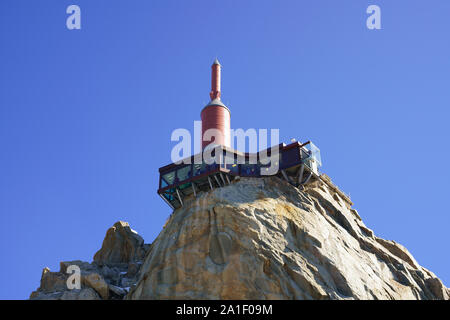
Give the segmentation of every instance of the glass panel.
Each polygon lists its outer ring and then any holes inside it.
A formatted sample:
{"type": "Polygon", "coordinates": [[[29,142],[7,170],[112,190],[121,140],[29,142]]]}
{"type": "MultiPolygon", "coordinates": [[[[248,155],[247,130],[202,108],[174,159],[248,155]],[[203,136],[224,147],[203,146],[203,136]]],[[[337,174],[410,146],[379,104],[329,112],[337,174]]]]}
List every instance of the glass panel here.
{"type": "Polygon", "coordinates": [[[167,183],[169,185],[173,184],[175,179],[175,171],[173,171],[168,173],[167,173],[162,176],[162,177],[167,183]]]}
{"type": "Polygon", "coordinates": [[[177,170],[177,180],[179,181],[183,181],[189,178],[190,176],[191,170],[191,166],[189,165],[187,166],[186,166],[177,170]]]}
{"type": "Polygon", "coordinates": [[[317,162],[317,164],[319,167],[322,166],[321,156],[320,153],[320,149],[311,142],[310,141],[311,154],[312,158],[317,162]]]}
{"type": "Polygon", "coordinates": [[[167,186],[168,186],[168,184],[162,177],[161,180],[161,188],[163,188],[167,186]]]}
{"type": "Polygon", "coordinates": [[[205,163],[201,164],[194,164],[193,167],[193,176],[197,176],[214,170],[218,167],[218,164],[215,163],[210,165],[209,165],[205,163]]]}
{"type": "Polygon", "coordinates": [[[319,174],[319,170],[318,169],[322,164],[321,160],[320,149],[311,142],[306,146],[308,150],[308,157],[304,162],[314,173],[319,174]]]}
{"type": "Polygon", "coordinates": [[[179,186],[179,189],[182,190],[190,187],[191,185],[191,183],[189,182],[184,184],[183,184],[179,186]]]}
{"type": "Polygon", "coordinates": [[[206,164],[204,163],[200,164],[194,164],[193,167],[193,175],[196,176],[197,176],[206,172],[206,164]]]}
{"type": "Polygon", "coordinates": [[[170,202],[174,200],[174,197],[171,195],[166,193],[162,195],[170,202]]]}

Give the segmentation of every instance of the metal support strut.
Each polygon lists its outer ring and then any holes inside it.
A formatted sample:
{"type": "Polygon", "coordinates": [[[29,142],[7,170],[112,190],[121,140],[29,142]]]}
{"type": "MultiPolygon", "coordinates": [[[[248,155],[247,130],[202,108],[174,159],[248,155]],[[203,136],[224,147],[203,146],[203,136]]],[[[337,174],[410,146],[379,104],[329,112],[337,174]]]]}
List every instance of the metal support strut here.
{"type": "Polygon", "coordinates": [[[181,206],[183,206],[183,202],[179,191],[177,187],[176,189],[175,189],[179,200],[181,204],[181,206]]]}
{"type": "Polygon", "coordinates": [[[299,170],[298,174],[298,178],[297,180],[299,185],[302,185],[302,182],[304,170],[304,164],[303,162],[299,170]]]}
{"type": "Polygon", "coordinates": [[[211,190],[214,190],[210,177],[208,175],[208,180],[211,190]]]}
{"type": "Polygon", "coordinates": [[[216,175],[214,175],[214,177],[219,187],[223,187],[222,186],[219,181],[216,175]]]}
{"type": "Polygon", "coordinates": [[[192,188],[194,195],[195,198],[197,196],[196,191],[195,185],[194,182],[191,182],[192,188]]]}

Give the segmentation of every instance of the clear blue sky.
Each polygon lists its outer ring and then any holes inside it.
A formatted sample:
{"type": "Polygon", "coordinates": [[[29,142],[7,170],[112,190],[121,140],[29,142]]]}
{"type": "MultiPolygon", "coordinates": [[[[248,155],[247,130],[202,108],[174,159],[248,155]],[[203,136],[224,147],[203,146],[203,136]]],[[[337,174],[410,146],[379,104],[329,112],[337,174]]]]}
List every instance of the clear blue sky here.
{"type": "Polygon", "coordinates": [[[126,220],[150,243],[157,236],[171,210],[157,195],[158,168],[170,162],[171,132],[177,128],[191,128],[209,97],[211,64],[217,55],[223,65],[222,98],[232,111],[232,128],[279,128],[282,141],[294,137],[302,141],[311,139],[321,148],[324,171],[351,197],[364,221],[378,236],[396,241],[406,246],[419,262],[450,285],[448,184],[450,179],[449,119],[450,31],[450,1],[383,1],[379,0],[305,1],[192,1],[154,0],[150,1],[48,0],[33,1],[1,0],[0,10],[0,212],[3,225],[1,233],[0,298],[26,299],[38,286],[43,267],[59,270],[59,261],[79,259],[90,261],[100,247],[107,228],[118,220],[126,220]],[[82,29],[69,31],[66,27],[66,7],[71,4],[80,5],[82,13],[82,29]],[[371,4],[380,5],[382,14],[382,30],[367,30],[365,9],[371,4]]]}

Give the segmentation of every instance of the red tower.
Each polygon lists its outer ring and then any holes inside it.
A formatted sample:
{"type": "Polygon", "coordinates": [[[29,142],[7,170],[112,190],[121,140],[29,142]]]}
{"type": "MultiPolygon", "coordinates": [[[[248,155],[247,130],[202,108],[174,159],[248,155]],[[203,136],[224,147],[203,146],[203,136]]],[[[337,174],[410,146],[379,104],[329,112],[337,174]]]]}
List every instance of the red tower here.
{"type": "Polygon", "coordinates": [[[221,66],[217,58],[212,65],[210,101],[203,109],[201,112],[202,128],[202,148],[204,148],[211,143],[222,145],[230,147],[230,118],[231,116],[230,111],[221,101],[221,66]],[[205,133],[210,129],[217,129],[208,132],[213,135],[212,141],[204,141],[205,133]]]}

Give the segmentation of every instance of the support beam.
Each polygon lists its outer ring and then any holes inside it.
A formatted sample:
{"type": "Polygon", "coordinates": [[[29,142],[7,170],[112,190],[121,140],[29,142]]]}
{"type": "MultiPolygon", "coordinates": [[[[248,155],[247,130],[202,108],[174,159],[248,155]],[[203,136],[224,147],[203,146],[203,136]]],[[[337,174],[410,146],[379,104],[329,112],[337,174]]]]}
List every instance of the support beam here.
{"type": "Polygon", "coordinates": [[[176,189],[175,189],[179,200],[181,204],[181,206],[183,206],[183,202],[179,191],[177,187],[176,189]]]}
{"type": "Polygon", "coordinates": [[[171,210],[175,210],[174,206],[161,194],[158,195],[173,209],[171,210]]]}
{"type": "Polygon", "coordinates": [[[197,197],[196,190],[194,182],[191,182],[193,192],[195,197],[197,197]]]}
{"type": "Polygon", "coordinates": [[[214,190],[210,177],[208,175],[207,179],[208,177],[208,180],[211,190],[214,190]]]}
{"type": "Polygon", "coordinates": [[[222,186],[219,181],[216,174],[215,176],[214,174],[214,177],[220,188],[221,186],[222,188],[222,186]]]}
{"type": "Polygon", "coordinates": [[[303,185],[309,182],[310,178],[312,177],[313,173],[311,172],[307,178],[302,184],[303,185]]]}
{"type": "Polygon", "coordinates": [[[231,184],[230,180],[228,175],[225,175],[226,178],[229,185],[231,184]]]}
{"type": "Polygon", "coordinates": [[[302,164],[297,175],[298,176],[297,180],[299,185],[303,184],[302,183],[304,170],[304,165],[302,162],[302,164]]]}
{"type": "Polygon", "coordinates": [[[221,178],[222,183],[223,181],[223,186],[227,185],[226,184],[225,179],[224,180],[223,175],[221,171],[219,174],[221,178]]]}
{"type": "Polygon", "coordinates": [[[289,183],[291,183],[290,179],[289,178],[287,175],[286,171],[284,170],[285,169],[281,170],[281,172],[285,180],[289,183]]]}

